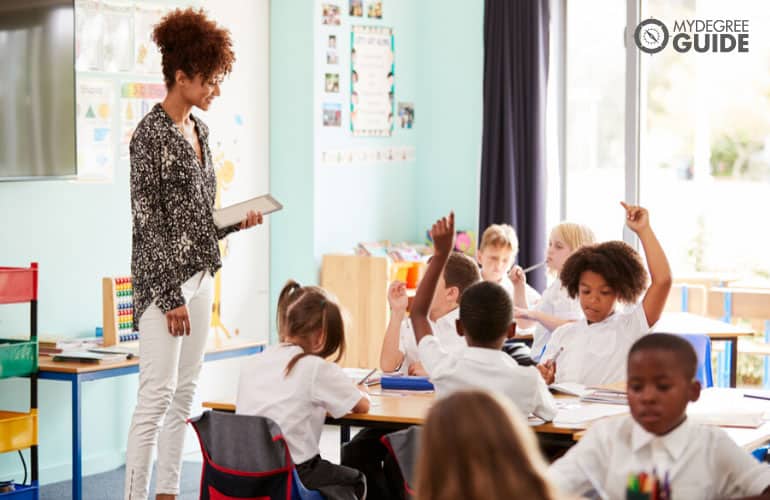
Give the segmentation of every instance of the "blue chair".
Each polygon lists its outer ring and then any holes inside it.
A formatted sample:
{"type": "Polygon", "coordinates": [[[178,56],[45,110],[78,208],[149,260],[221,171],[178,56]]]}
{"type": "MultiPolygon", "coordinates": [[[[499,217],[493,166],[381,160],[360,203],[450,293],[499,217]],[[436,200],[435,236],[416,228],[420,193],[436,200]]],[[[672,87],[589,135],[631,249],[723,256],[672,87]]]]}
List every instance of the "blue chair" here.
{"type": "Polygon", "coordinates": [[[696,377],[701,383],[703,387],[713,387],[713,381],[711,359],[711,340],[706,334],[678,334],[692,344],[697,355],[698,361],[698,368],[696,373],[696,377]]]}
{"type": "Polygon", "coordinates": [[[226,412],[207,411],[199,416],[188,420],[198,435],[203,457],[200,496],[200,500],[222,500],[236,498],[246,500],[324,500],[320,492],[306,489],[301,483],[283,435],[275,422],[265,417],[240,415],[226,412]]]}

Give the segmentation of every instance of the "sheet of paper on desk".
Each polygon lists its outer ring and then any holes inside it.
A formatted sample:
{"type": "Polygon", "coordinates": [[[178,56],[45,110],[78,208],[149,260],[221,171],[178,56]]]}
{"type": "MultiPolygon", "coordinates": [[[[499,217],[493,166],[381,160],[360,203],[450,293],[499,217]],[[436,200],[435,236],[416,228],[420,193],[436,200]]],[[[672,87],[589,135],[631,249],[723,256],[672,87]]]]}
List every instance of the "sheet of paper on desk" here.
{"type": "Polygon", "coordinates": [[[249,211],[261,212],[263,216],[283,208],[282,204],[276,200],[269,194],[266,194],[220,209],[214,210],[213,215],[215,224],[219,228],[227,227],[239,223],[245,219],[249,211]]]}
{"type": "Polygon", "coordinates": [[[758,393],[758,391],[746,391],[742,389],[726,388],[710,388],[702,390],[698,401],[689,404],[687,408],[687,415],[694,421],[702,424],[723,426],[756,428],[763,424],[769,416],[770,401],[767,401],[744,397],[745,393],[758,393]]]}
{"type": "Polygon", "coordinates": [[[568,428],[583,428],[591,421],[610,416],[625,414],[629,412],[628,407],[619,405],[601,404],[582,404],[577,407],[571,407],[559,409],[553,422],[556,426],[568,428]]]}

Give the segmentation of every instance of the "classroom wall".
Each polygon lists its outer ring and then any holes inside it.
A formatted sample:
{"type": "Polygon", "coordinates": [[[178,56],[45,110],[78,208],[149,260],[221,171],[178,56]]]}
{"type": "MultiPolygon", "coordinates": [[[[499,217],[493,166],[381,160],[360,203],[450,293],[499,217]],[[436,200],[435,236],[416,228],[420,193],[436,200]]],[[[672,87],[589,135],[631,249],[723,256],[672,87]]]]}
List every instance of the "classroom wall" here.
{"type": "MultiPolygon", "coordinates": [[[[131,232],[128,161],[116,162],[114,179],[107,183],[81,183],[65,181],[0,182],[0,229],[3,235],[0,247],[0,266],[24,266],[35,260],[40,263],[39,298],[39,331],[42,336],[82,337],[94,335],[94,327],[102,325],[101,278],[107,275],[120,275],[129,271],[131,232]]],[[[215,18],[232,30],[238,60],[231,81],[225,84],[223,95],[209,114],[219,111],[230,118],[235,111],[258,119],[242,124],[247,138],[240,146],[240,156],[254,160],[239,168],[253,169],[247,177],[256,191],[266,191],[268,183],[267,99],[267,67],[269,18],[267,1],[238,0],[226,2],[200,2],[215,18]]],[[[119,467],[124,461],[128,427],[135,403],[137,375],[84,383],[83,388],[83,473],[87,475],[119,467]]],[[[41,482],[45,484],[70,478],[71,452],[70,385],[62,382],[39,381],[41,482]]],[[[257,266],[264,266],[264,282],[239,299],[251,304],[252,312],[261,318],[264,326],[257,332],[242,332],[247,335],[267,337],[267,228],[252,234],[237,234],[238,242],[231,245],[231,259],[244,252],[251,254],[257,266]]],[[[238,363],[230,360],[205,364],[197,397],[216,397],[232,386],[238,363]]],[[[28,381],[21,379],[0,380],[0,405],[3,409],[24,411],[28,406],[28,381]]],[[[0,306],[0,334],[16,335],[28,333],[28,306],[0,306]]],[[[0,478],[23,479],[17,453],[0,454],[0,478]]],[[[195,451],[198,445],[189,434],[186,450],[195,451]]],[[[253,276],[253,269],[240,269],[240,275],[253,276]]],[[[251,278],[249,287],[259,281],[251,278]]],[[[180,5],[170,1],[165,5],[180,5]]],[[[204,118],[211,124],[213,118],[204,118]]]]}

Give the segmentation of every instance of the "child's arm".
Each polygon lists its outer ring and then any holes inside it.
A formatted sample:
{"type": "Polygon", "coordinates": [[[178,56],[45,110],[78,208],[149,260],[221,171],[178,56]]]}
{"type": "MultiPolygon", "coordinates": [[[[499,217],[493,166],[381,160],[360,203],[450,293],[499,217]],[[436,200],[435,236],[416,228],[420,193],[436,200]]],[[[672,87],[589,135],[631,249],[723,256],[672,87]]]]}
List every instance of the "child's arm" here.
{"type": "Polygon", "coordinates": [[[450,212],[449,216],[439,220],[432,226],[431,235],[434,245],[434,254],[419,285],[413,302],[410,316],[415,335],[417,346],[423,338],[428,335],[432,335],[432,330],[428,318],[429,309],[433,298],[438,280],[442,273],[453,247],[454,233],[454,213],[450,212]]]}
{"type": "Polygon", "coordinates": [[[366,385],[359,385],[358,387],[362,394],[361,398],[351,410],[351,413],[368,413],[370,409],[370,400],[368,396],[368,389],[366,385]]]}
{"type": "Polygon", "coordinates": [[[650,225],[648,211],[643,207],[628,205],[620,202],[626,211],[626,225],[639,236],[644,250],[651,278],[651,284],[646,293],[642,303],[648,325],[652,326],[658,321],[664,308],[672,282],[671,270],[665,253],[650,225]]]}
{"type": "MultiPolygon", "coordinates": [[[[515,307],[524,309],[528,309],[528,305],[526,296],[527,292],[526,282],[526,278],[525,274],[520,266],[516,265],[509,271],[509,276],[514,288],[514,294],[513,298],[515,307]]],[[[532,326],[531,322],[527,325],[520,324],[519,327],[526,328],[532,326]]]]}
{"type": "Polygon", "coordinates": [[[398,370],[404,360],[405,356],[399,349],[400,331],[401,325],[406,315],[408,300],[405,283],[399,281],[395,281],[389,286],[388,295],[388,300],[391,310],[391,316],[385,334],[383,341],[380,360],[380,367],[383,372],[392,372],[398,370]]]}
{"type": "Polygon", "coordinates": [[[528,328],[536,321],[542,324],[548,331],[553,331],[557,328],[575,320],[562,318],[542,312],[536,309],[523,309],[516,307],[514,315],[517,324],[517,328],[520,327],[523,329],[528,328]]]}

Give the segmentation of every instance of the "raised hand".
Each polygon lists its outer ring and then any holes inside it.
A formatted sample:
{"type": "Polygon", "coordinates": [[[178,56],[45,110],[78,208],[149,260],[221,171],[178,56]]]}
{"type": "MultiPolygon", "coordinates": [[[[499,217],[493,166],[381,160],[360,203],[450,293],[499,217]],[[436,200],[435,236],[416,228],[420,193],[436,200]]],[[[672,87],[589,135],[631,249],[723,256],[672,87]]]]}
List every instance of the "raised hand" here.
{"type": "Polygon", "coordinates": [[[455,235],[454,226],[454,213],[450,212],[448,216],[440,219],[433,225],[430,232],[434,245],[434,253],[438,256],[446,256],[451,252],[454,246],[454,239],[455,235]]]}
{"type": "Polygon", "coordinates": [[[398,281],[393,281],[388,288],[388,302],[392,311],[397,312],[405,312],[408,305],[408,299],[406,285],[404,282],[398,281]]]}
{"type": "Polygon", "coordinates": [[[633,205],[629,205],[621,201],[621,203],[626,212],[626,224],[634,233],[638,234],[643,230],[649,228],[649,215],[647,209],[640,206],[633,205]]]}

